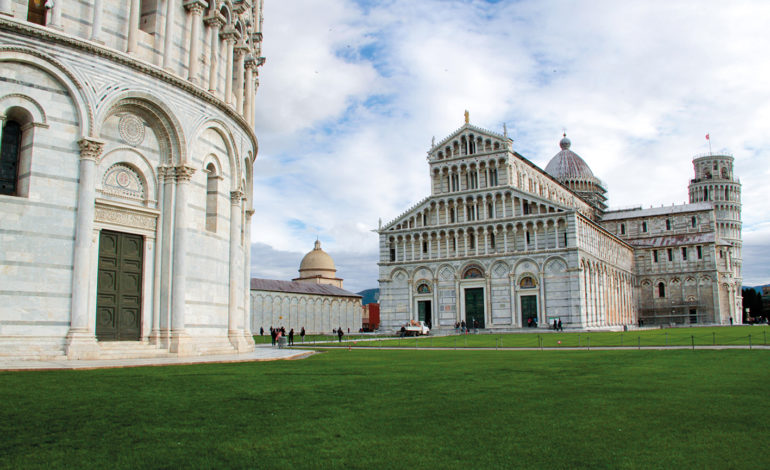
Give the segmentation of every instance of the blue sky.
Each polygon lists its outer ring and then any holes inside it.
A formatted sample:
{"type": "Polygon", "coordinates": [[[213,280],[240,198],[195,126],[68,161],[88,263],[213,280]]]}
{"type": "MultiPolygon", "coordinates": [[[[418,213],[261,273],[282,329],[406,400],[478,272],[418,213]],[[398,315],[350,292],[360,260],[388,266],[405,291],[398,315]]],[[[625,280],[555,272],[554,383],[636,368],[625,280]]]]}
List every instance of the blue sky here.
{"type": "Polygon", "coordinates": [[[377,287],[377,220],[389,221],[429,194],[428,168],[425,159],[432,137],[441,140],[463,124],[463,110],[469,109],[472,124],[500,133],[505,122],[516,150],[543,168],[557,151],[563,128],[572,141],[572,147],[607,185],[610,207],[655,206],[686,202],[693,155],[709,151],[705,133],[710,133],[713,150],[732,152],[743,189],[744,284],[770,284],[770,218],[764,205],[770,173],[770,89],[765,84],[770,68],[762,52],[770,49],[770,1],[656,1],[637,2],[388,0],[384,1],[322,0],[265,1],[263,52],[268,61],[260,71],[256,128],[261,147],[255,166],[255,213],[252,231],[252,269],[254,276],[281,279],[295,278],[301,257],[312,248],[317,236],[333,258],[348,290],[377,287]]]}

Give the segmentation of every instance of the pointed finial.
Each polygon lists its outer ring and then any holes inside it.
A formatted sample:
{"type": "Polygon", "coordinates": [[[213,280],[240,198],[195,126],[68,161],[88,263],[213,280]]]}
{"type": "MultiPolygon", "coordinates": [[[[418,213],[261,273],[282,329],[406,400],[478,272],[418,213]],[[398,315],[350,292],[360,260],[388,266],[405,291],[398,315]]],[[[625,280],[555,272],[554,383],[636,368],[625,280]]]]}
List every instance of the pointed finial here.
{"type": "Polygon", "coordinates": [[[465,110],[464,116],[465,120],[465,124],[469,124],[469,111],[467,110],[465,110]]]}
{"type": "Polygon", "coordinates": [[[432,136],[431,145],[431,147],[434,147],[435,145],[435,136],[432,136]]]}
{"type": "Polygon", "coordinates": [[[503,131],[504,131],[503,133],[504,137],[508,137],[507,130],[507,128],[506,123],[503,123],[503,131]]]}

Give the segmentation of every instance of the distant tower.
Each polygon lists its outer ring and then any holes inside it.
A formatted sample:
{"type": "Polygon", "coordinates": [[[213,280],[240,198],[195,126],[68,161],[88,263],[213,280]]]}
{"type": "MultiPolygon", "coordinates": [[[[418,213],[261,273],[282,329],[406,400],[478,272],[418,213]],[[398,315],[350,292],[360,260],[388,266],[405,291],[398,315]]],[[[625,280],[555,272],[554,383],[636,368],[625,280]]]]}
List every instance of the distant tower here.
{"type": "MultiPolygon", "coordinates": [[[[727,260],[732,279],[719,279],[720,291],[726,283],[730,291],[732,302],[730,310],[730,315],[736,323],[740,323],[742,319],[742,297],[741,293],[742,281],[741,192],[741,182],[734,176],[733,167],[734,159],[732,155],[722,154],[708,154],[695,156],[693,160],[695,178],[690,181],[689,188],[689,199],[691,203],[708,201],[713,204],[715,212],[716,233],[720,240],[716,241],[718,247],[721,240],[730,246],[727,260]]],[[[721,313],[723,323],[729,321],[726,311],[721,313]]]]}

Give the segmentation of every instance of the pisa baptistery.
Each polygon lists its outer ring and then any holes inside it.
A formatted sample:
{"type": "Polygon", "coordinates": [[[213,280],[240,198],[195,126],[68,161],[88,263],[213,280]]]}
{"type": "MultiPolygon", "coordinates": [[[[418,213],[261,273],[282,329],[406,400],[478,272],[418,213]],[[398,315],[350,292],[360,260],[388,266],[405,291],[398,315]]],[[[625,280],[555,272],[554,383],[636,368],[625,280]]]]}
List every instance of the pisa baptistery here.
{"type": "Polygon", "coordinates": [[[252,208],[252,170],[258,147],[253,129],[254,101],[261,58],[262,0],[0,0],[0,121],[2,128],[0,179],[0,357],[79,359],[249,352],[254,345],[249,326],[249,245],[252,208]]]}

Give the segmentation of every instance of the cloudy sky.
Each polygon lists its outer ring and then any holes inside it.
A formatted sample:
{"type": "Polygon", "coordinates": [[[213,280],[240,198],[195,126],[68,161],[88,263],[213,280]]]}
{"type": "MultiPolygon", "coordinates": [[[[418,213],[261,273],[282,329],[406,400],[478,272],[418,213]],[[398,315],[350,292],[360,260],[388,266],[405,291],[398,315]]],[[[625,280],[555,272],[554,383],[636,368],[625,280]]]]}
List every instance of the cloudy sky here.
{"type": "Polygon", "coordinates": [[[268,59],[260,71],[256,127],[261,148],[255,165],[255,212],[252,234],[252,275],[286,280],[296,276],[299,262],[318,237],[334,259],[346,288],[353,291],[377,287],[378,219],[387,223],[430,193],[426,154],[433,136],[440,141],[462,125],[466,108],[472,124],[500,133],[504,122],[517,151],[542,167],[559,151],[558,142],[565,129],[574,149],[607,184],[610,208],[687,203],[687,183],[693,177],[692,156],[710,151],[704,134],[710,133],[713,150],[735,155],[735,170],[743,185],[744,285],[770,284],[770,216],[766,207],[770,177],[770,62],[766,57],[770,44],[770,1],[668,1],[426,0],[265,0],[263,53],[268,59]]]}

